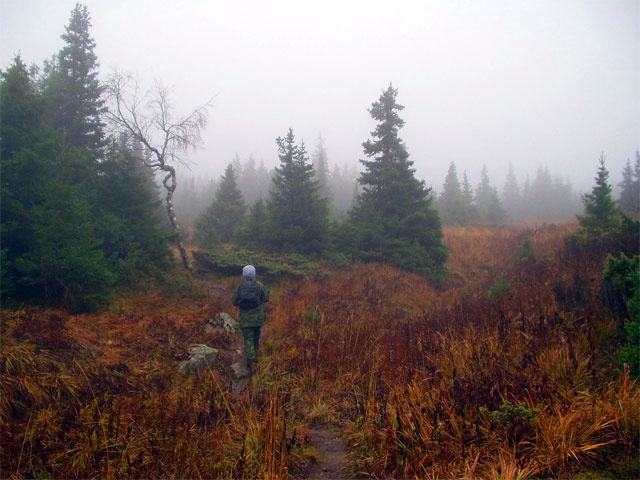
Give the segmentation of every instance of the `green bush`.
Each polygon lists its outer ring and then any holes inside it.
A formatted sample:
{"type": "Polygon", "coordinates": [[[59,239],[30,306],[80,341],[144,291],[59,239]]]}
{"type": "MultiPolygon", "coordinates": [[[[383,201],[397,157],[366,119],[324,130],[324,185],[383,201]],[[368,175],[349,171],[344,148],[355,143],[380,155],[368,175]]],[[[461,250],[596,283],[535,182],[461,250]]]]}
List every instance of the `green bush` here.
{"type": "Polygon", "coordinates": [[[628,317],[624,326],[626,337],[625,343],[619,351],[620,362],[628,365],[632,376],[636,378],[640,376],[640,278],[640,255],[629,258],[622,252],[618,258],[609,255],[607,259],[607,267],[604,272],[604,277],[623,297],[627,310],[628,317]]]}
{"type": "Polygon", "coordinates": [[[290,278],[302,278],[310,276],[316,277],[324,274],[322,269],[305,256],[298,254],[281,254],[263,253],[236,247],[228,249],[222,248],[196,251],[193,254],[200,270],[212,272],[223,275],[239,276],[244,266],[250,263],[256,267],[258,276],[269,279],[290,278]]]}

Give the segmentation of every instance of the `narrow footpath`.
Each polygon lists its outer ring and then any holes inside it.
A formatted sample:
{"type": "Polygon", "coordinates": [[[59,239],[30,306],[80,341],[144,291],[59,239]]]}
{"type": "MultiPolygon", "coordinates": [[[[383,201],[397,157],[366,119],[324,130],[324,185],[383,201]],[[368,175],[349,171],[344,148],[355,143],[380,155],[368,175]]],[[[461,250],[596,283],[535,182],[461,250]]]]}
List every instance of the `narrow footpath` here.
{"type": "Polygon", "coordinates": [[[343,471],[346,455],[346,450],[344,444],[331,428],[326,426],[311,427],[308,431],[312,442],[317,451],[318,455],[317,462],[310,465],[306,476],[302,477],[310,480],[321,479],[330,479],[334,480],[344,478],[343,471]]]}

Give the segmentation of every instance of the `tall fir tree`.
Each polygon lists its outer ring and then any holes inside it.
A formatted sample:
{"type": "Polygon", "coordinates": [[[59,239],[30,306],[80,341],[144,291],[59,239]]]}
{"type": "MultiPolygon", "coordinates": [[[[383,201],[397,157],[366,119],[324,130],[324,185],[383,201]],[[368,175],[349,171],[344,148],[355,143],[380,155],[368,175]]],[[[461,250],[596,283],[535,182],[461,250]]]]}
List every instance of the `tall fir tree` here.
{"type": "Polygon", "coordinates": [[[510,220],[520,219],[522,215],[522,197],[515,173],[513,166],[510,162],[505,181],[502,198],[506,214],[510,220]]]}
{"type": "Polygon", "coordinates": [[[640,220],[640,151],[636,149],[635,158],[635,162],[633,168],[629,159],[622,173],[622,180],[619,184],[621,189],[618,204],[620,208],[626,215],[635,220],[640,220]]]}
{"type": "Polygon", "coordinates": [[[430,188],[426,188],[424,182],[417,179],[408,152],[398,134],[404,123],[398,114],[404,107],[396,102],[397,90],[390,85],[373,104],[369,111],[373,119],[378,122],[371,138],[363,143],[363,149],[367,159],[360,160],[365,168],[359,179],[362,191],[355,206],[350,213],[348,234],[354,236],[348,243],[354,255],[361,258],[387,261],[399,266],[437,277],[444,273],[443,265],[447,257],[447,250],[442,241],[443,236],[440,219],[437,212],[432,206],[433,196],[430,188]]]}
{"type": "Polygon", "coordinates": [[[468,220],[468,210],[466,207],[461,186],[454,163],[451,162],[441,193],[438,199],[438,209],[445,224],[465,224],[468,220]]]}
{"type": "Polygon", "coordinates": [[[296,144],[293,130],[289,129],[287,135],[276,139],[280,164],[276,167],[273,179],[273,185],[268,201],[269,229],[269,245],[276,250],[315,254],[321,254],[326,247],[328,228],[328,210],[326,200],[319,195],[320,186],[315,178],[315,172],[308,158],[304,143],[296,144]]]}
{"type": "Polygon", "coordinates": [[[316,148],[312,156],[312,163],[315,173],[315,177],[318,182],[320,195],[325,198],[329,199],[331,198],[331,194],[328,183],[328,158],[326,149],[322,135],[319,135],[317,142],[316,148]]]}
{"type": "Polygon", "coordinates": [[[72,13],[65,33],[61,37],[65,42],[44,82],[47,101],[46,121],[49,125],[65,132],[66,141],[77,147],[89,149],[95,158],[100,158],[105,144],[101,115],[105,111],[102,90],[98,77],[98,62],[94,50],[96,45],[89,32],[91,26],[90,17],[86,6],[77,3],[72,13]]]}
{"type": "Polygon", "coordinates": [[[465,224],[476,221],[478,218],[477,210],[474,201],[474,193],[472,185],[470,180],[466,171],[463,172],[462,189],[462,194],[464,209],[466,214],[465,217],[465,224]]]}
{"type": "Polygon", "coordinates": [[[239,189],[233,164],[229,164],[226,168],[224,174],[221,178],[213,200],[211,204],[204,213],[197,218],[195,224],[195,238],[197,243],[204,247],[211,247],[221,242],[227,243],[233,240],[237,228],[242,224],[246,210],[246,206],[242,193],[239,189]]]}
{"type": "Polygon", "coordinates": [[[615,233],[618,231],[622,223],[621,215],[612,196],[612,187],[609,181],[609,173],[607,168],[604,154],[602,154],[599,160],[599,166],[595,179],[595,183],[590,194],[583,194],[584,214],[577,216],[582,231],[589,237],[595,237],[604,236],[615,233]]]}
{"type": "Polygon", "coordinates": [[[483,166],[481,173],[481,180],[476,190],[476,205],[478,212],[479,218],[483,223],[498,224],[504,222],[506,215],[496,189],[491,184],[486,166],[483,166]]]}
{"type": "Polygon", "coordinates": [[[42,130],[43,98],[32,80],[28,70],[20,55],[14,57],[13,62],[4,72],[0,72],[2,79],[2,89],[0,93],[0,104],[2,108],[0,117],[2,140],[0,144],[0,161],[11,158],[13,154],[21,148],[33,142],[36,137],[41,136],[42,130]]]}
{"type": "Polygon", "coordinates": [[[239,227],[235,235],[237,242],[241,245],[257,249],[263,249],[269,240],[268,237],[269,220],[267,214],[267,209],[265,200],[260,196],[250,208],[248,213],[245,217],[244,221],[239,227]]]}
{"type": "Polygon", "coordinates": [[[61,136],[44,124],[44,100],[28,73],[19,56],[8,70],[2,73],[0,88],[3,113],[0,118],[2,135],[1,179],[2,287],[3,300],[10,303],[27,301],[81,310],[95,307],[107,298],[116,276],[102,249],[102,240],[98,234],[99,214],[96,205],[97,197],[95,189],[96,170],[89,151],[85,148],[72,146],[61,136]]]}
{"type": "Polygon", "coordinates": [[[103,250],[119,275],[118,281],[131,284],[141,276],[152,273],[169,265],[172,255],[169,248],[170,236],[167,222],[162,210],[158,187],[151,169],[145,165],[143,158],[144,152],[139,144],[130,144],[123,135],[107,147],[104,160],[100,164],[100,173],[97,190],[98,195],[96,208],[100,221],[98,225],[103,250]]]}
{"type": "Polygon", "coordinates": [[[480,183],[476,191],[476,207],[478,210],[478,218],[481,222],[494,224],[504,222],[506,215],[505,211],[497,191],[491,184],[487,167],[483,164],[480,179],[480,183]]]}

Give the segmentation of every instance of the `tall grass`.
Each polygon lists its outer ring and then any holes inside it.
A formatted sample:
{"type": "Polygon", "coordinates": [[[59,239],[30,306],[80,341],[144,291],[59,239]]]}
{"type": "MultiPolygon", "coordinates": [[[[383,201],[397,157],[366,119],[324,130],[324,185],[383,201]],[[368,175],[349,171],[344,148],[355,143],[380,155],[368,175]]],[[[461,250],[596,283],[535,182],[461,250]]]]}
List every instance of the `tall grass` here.
{"type": "MultiPolygon", "coordinates": [[[[561,225],[535,228],[447,227],[444,239],[450,249],[449,278],[436,289],[420,277],[384,265],[356,264],[318,279],[304,279],[275,285],[257,373],[243,390],[235,394],[225,368],[212,367],[188,379],[175,373],[177,364],[186,357],[190,343],[206,343],[224,349],[230,340],[204,330],[205,321],[220,311],[231,311],[229,288],[217,288],[221,297],[200,294],[166,297],[154,292],[119,302],[109,313],[70,317],[63,312],[27,310],[3,312],[1,368],[2,473],[6,477],[103,478],[300,478],[315,455],[306,431],[307,425],[327,423],[341,432],[349,448],[347,467],[353,477],[396,478],[498,478],[564,477],[608,467],[618,458],[632,458],[640,443],[639,385],[617,363],[616,351],[622,334],[622,321],[607,299],[601,279],[605,251],[566,251],[565,240],[574,227],[561,225]]],[[[618,472],[634,472],[633,468],[616,466],[618,472]]]]}

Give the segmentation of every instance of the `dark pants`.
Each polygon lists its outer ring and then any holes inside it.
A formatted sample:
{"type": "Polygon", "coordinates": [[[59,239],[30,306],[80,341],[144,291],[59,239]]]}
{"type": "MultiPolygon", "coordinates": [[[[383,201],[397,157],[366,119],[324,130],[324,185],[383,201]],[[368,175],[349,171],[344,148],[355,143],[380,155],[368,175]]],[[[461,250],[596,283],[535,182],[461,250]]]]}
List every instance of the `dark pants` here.
{"type": "Polygon", "coordinates": [[[258,348],[261,327],[257,327],[250,327],[242,328],[243,338],[244,336],[245,354],[248,363],[256,362],[256,355],[258,348]]]}

